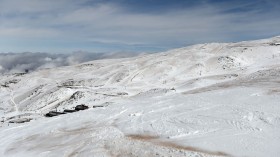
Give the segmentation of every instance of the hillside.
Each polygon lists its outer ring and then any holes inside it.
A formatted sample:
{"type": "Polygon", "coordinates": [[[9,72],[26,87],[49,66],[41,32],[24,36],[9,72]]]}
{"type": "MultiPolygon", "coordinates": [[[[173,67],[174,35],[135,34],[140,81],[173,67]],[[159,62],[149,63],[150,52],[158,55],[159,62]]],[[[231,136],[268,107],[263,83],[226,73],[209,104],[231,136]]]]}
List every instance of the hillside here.
{"type": "Polygon", "coordinates": [[[280,58],[280,36],[269,39],[231,43],[216,43],[202,44],[176,49],[165,52],[122,59],[116,59],[98,60],[78,65],[42,70],[26,74],[7,74],[0,76],[0,114],[2,118],[0,133],[0,156],[48,156],[126,156],[130,157],[137,156],[179,156],[203,157],[226,156],[277,157],[280,153],[280,58]],[[66,109],[71,109],[80,104],[89,106],[88,110],[51,117],[43,116],[50,111],[62,112],[66,109]]]}

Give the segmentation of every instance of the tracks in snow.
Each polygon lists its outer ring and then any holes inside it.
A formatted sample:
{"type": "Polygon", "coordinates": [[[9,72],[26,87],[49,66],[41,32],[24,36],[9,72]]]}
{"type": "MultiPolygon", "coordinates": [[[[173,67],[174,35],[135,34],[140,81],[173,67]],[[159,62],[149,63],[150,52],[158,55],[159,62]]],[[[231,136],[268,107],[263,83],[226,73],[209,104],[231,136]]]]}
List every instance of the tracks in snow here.
{"type": "Polygon", "coordinates": [[[9,88],[10,92],[10,99],[11,103],[14,105],[15,112],[18,113],[19,111],[17,103],[15,103],[14,98],[14,94],[12,90],[10,89],[9,88]]]}

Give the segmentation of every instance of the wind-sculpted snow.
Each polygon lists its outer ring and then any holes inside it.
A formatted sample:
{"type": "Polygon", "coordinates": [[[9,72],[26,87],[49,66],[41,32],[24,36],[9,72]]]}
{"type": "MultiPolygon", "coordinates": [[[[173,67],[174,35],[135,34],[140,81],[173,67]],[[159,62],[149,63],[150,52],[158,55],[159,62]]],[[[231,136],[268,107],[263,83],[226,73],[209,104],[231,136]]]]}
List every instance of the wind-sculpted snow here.
{"type": "Polygon", "coordinates": [[[280,108],[279,103],[280,83],[280,45],[280,37],[269,39],[236,43],[221,43],[203,44],[172,50],[166,52],[123,59],[98,60],[76,65],[51,69],[44,69],[29,73],[4,74],[0,78],[0,112],[2,119],[0,131],[0,156],[107,156],[148,156],[179,156],[203,157],[224,156],[276,157],[280,155],[280,108]],[[62,112],[66,110],[74,110],[76,105],[84,104],[90,108],[87,110],[64,114],[49,118],[43,116],[51,111],[62,112]]]}

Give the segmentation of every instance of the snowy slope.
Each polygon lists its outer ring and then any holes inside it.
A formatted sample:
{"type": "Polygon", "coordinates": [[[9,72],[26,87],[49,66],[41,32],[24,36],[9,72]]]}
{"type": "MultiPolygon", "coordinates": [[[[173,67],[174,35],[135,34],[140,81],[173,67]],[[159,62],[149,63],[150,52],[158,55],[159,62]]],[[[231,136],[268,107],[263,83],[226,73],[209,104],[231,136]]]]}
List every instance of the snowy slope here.
{"type": "Polygon", "coordinates": [[[160,53],[131,58],[121,59],[100,60],[74,66],[47,69],[27,74],[13,74],[0,76],[0,114],[2,118],[0,133],[0,156],[134,156],[199,156],[203,157],[224,156],[278,157],[280,153],[280,45],[280,36],[268,39],[235,43],[219,43],[201,44],[160,53]],[[89,110],[48,118],[42,116],[52,110],[61,111],[72,108],[81,103],[90,106],[89,110]],[[22,121],[31,121],[24,123],[17,123],[22,121]],[[92,106],[104,106],[95,108],[92,106]]]}

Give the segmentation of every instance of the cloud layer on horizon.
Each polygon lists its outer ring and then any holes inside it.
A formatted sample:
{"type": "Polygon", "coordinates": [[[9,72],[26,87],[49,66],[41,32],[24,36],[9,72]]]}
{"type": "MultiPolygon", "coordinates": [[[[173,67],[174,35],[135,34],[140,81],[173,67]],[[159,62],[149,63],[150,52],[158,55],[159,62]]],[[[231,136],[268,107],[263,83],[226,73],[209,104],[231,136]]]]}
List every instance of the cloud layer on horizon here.
{"type": "Polygon", "coordinates": [[[133,53],[96,53],[80,52],[76,52],[68,54],[64,54],[42,53],[36,53],[26,52],[24,53],[0,53],[0,74],[9,73],[18,73],[25,72],[25,70],[32,71],[48,68],[53,68],[63,66],[73,65],[89,61],[101,59],[105,59],[120,58],[136,56],[141,54],[133,53]]]}
{"type": "Polygon", "coordinates": [[[159,51],[191,44],[207,42],[223,42],[261,38],[278,35],[280,34],[280,2],[276,0],[262,0],[248,1],[238,0],[233,2],[224,0],[201,0],[194,2],[182,0],[169,1],[165,0],[160,1],[142,0],[144,1],[112,0],[82,0],[78,1],[74,0],[50,0],[46,1],[36,0],[30,0],[26,1],[18,0],[0,0],[0,52],[22,52],[27,51],[38,52],[70,52],[80,50],[95,52],[130,51],[159,51]]]}

